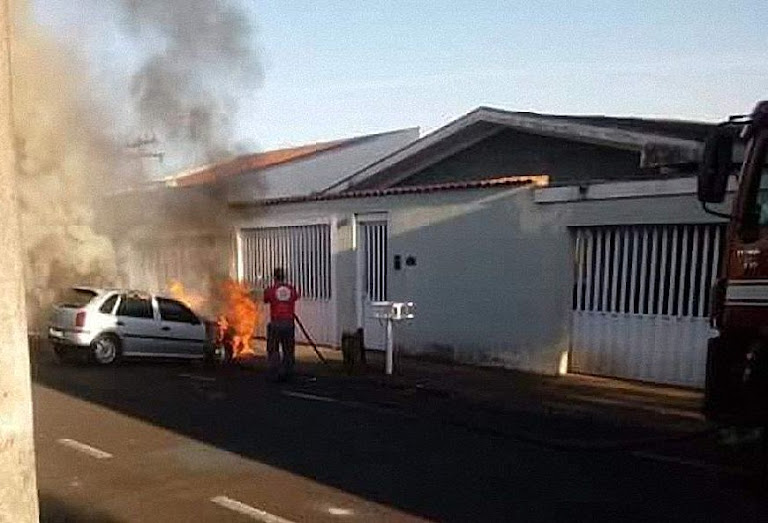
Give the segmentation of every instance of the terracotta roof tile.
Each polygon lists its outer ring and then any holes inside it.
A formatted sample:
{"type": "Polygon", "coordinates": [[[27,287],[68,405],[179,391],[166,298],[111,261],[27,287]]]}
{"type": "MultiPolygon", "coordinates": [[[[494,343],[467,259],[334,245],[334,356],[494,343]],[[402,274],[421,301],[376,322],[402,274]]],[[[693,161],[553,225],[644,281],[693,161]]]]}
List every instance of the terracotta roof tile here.
{"type": "Polygon", "coordinates": [[[196,170],[171,177],[165,180],[166,186],[185,187],[214,183],[222,179],[295,161],[351,142],[357,139],[349,139],[318,143],[291,148],[282,149],[241,156],[225,162],[200,168],[196,170]]]}
{"type": "Polygon", "coordinates": [[[257,205],[272,205],[288,203],[299,203],[313,201],[324,201],[341,199],[379,197],[407,194],[418,194],[447,191],[489,188],[504,186],[520,186],[527,185],[546,186],[549,182],[549,175],[525,175],[523,176],[508,176],[489,179],[416,186],[404,186],[381,189],[376,189],[326,194],[318,194],[301,196],[278,198],[254,202],[257,205]]]}

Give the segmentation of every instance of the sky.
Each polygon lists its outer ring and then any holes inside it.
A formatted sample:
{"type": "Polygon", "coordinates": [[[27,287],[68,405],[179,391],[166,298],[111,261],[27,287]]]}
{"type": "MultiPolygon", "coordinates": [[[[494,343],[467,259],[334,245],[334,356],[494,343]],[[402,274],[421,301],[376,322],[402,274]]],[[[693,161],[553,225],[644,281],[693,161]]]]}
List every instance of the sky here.
{"type": "MultiPolygon", "coordinates": [[[[242,0],[257,29],[255,43],[265,73],[260,87],[242,95],[235,128],[238,139],[262,150],[418,126],[424,135],[481,105],[511,110],[561,114],[595,114],[673,118],[716,121],[731,114],[748,112],[757,100],[768,98],[768,1],[583,1],[391,0],[377,2],[350,0],[242,0]]],[[[93,58],[133,61],[137,51],[112,36],[108,20],[66,35],[93,58]]],[[[41,22],[56,29],[72,16],[74,0],[38,0],[37,15],[41,22]]]]}

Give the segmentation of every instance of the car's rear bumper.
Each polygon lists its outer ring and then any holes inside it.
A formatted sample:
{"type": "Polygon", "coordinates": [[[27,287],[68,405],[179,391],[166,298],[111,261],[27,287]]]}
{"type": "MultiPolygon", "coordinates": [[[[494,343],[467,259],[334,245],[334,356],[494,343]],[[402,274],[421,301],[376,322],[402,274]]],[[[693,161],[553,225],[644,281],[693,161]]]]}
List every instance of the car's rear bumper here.
{"type": "Polygon", "coordinates": [[[48,338],[51,343],[75,347],[88,348],[93,340],[93,335],[89,332],[58,329],[54,327],[49,327],[48,332],[48,338]]]}

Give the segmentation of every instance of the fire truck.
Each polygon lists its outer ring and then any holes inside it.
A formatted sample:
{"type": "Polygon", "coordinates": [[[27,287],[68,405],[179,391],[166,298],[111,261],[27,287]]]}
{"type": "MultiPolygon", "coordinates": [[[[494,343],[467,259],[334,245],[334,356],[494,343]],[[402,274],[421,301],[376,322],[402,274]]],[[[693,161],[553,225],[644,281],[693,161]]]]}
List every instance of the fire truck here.
{"type": "Polygon", "coordinates": [[[721,270],[711,292],[711,323],[718,333],[708,343],[704,409],[709,420],[735,426],[768,426],[768,168],[766,155],[768,151],[768,100],[758,103],[752,114],[732,117],[718,126],[706,141],[698,181],[698,197],[706,211],[728,220],[721,270]]]}

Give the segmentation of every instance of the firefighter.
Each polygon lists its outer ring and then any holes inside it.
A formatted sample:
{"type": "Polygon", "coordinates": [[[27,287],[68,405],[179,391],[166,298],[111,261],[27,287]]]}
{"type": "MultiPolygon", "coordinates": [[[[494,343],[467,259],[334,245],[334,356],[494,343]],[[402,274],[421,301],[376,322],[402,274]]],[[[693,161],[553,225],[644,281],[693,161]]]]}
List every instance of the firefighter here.
{"type": "Polygon", "coordinates": [[[268,378],[272,381],[284,381],[292,378],[295,362],[295,303],[299,298],[299,294],[293,285],[285,281],[285,271],[281,268],[275,268],[273,275],[273,284],[265,290],[263,299],[264,303],[268,303],[270,310],[270,320],[267,331],[268,378]]]}

